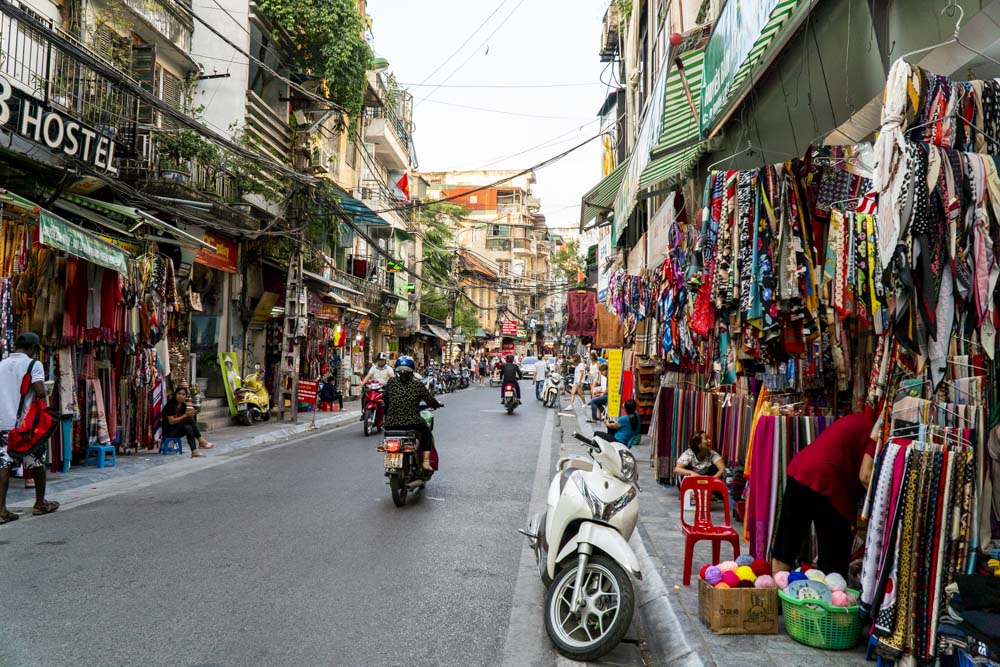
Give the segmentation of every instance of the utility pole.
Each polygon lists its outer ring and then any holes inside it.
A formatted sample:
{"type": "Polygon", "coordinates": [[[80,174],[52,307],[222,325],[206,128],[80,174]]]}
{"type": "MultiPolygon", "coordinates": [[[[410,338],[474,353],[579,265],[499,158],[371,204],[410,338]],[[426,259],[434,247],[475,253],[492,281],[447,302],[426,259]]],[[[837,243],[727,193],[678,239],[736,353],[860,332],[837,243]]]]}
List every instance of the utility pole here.
{"type": "Polygon", "coordinates": [[[306,298],[302,279],[303,259],[301,250],[303,238],[300,232],[299,242],[289,259],[289,269],[286,284],[286,292],[282,346],[282,351],[279,368],[279,415],[283,422],[287,411],[291,411],[292,423],[298,423],[298,389],[300,354],[300,340],[306,336],[306,298]]]}

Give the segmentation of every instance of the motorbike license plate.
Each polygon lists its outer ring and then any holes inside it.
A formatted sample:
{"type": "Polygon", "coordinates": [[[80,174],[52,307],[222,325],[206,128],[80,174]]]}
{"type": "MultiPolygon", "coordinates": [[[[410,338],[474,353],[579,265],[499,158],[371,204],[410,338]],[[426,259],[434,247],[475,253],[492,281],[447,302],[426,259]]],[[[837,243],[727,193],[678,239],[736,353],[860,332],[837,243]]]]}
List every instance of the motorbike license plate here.
{"type": "Polygon", "coordinates": [[[384,465],[385,469],[401,469],[403,465],[403,453],[386,453],[384,459],[384,465]]]}
{"type": "Polygon", "coordinates": [[[244,403],[237,406],[238,413],[239,412],[244,412],[248,410],[248,405],[244,403]]]}
{"type": "Polygon", "coordinates": [[[505,393],[505,397],[512,397],[514,396],[514,392],[510,391],[506,391],[505,393]]]}

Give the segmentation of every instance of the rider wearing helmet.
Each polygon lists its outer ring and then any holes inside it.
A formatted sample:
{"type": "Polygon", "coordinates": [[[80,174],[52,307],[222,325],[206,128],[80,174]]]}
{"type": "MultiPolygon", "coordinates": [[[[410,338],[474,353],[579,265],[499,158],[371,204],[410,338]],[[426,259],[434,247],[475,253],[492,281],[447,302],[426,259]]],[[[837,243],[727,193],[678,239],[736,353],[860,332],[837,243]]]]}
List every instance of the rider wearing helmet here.
{"type": "Polygon", "coordinates": [[[377,355],[376,364],[371,367],[363,379],[362,385],[366,384],[372,381],[385,385],[395,374],[392,368],[387,366],[388,356],[384,352],[377,355]]]}
{"type": "Polygon", "coordinates": [[[430,453],[433,448],[433,435],[420,414],[420,403],[423,402],[432,408],[444,407],[435,398],[424,384],[414,377],[415,363],[411,357],[404,355],[398,358],[395,365],[396,375],[385,384],[384,392],[386,411],[384,425],[386,429],[413,430],[419,433],[423,467],[431,470],[430,453]]]}
{"type": "Polygon", "coordinates": [[[506,357],[506,361],[501,368],[501,403],[503,403],[503,388],[505,384],[512,383],[515,390],[515,394],[518,400],[521,399],[519,381],[522,377],[520,367],[514,363],[514,355],[509,353],[506,357]]]}

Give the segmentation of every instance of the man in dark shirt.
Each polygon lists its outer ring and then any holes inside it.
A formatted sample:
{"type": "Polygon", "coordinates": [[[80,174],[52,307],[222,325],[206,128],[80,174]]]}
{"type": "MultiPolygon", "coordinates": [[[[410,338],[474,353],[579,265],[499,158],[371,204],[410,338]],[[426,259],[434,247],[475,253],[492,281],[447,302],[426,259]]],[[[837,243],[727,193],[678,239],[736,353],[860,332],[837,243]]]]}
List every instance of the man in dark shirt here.
{"type": "Polygon", "coordinates": [[[395,365],[396,375],[387,382],[384,389],[384,396],[386,411],[384,423],[385,430],[416,430],[420,438],[423,467],[431,470],[430,453],[433,448],[433,438],[432,433],[420,414],[420,406],[421,402],[432,408],[444,407],[435,398],[424,384],[414,378],[415,363],[411,357],[404,355],[398,358],[395,365]]]}
{"type": "Polygon", "coordinates": [[[519,382],[521,378],[521,372],[519,366],[514,363],[514,355],[508,354],[506,357],[506,362],[501,368],[501,403],[503,403],[504,397],[504,393],[503,389],[505,384],[512,383],[518,400],[521,398],[519,382]]]}

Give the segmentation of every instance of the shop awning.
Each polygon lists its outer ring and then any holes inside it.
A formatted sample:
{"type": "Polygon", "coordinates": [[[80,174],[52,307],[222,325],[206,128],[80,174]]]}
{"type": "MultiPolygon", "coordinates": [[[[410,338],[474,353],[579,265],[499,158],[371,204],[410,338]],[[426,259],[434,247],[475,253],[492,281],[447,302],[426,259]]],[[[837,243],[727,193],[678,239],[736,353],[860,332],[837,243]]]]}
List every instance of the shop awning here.
{"type": "Polygon", "coordinates": [[[659,137],[651,152],[650,160],[640,176],[639,188],[644,189],[687,172],[703,151],[699,128],[699,113],[702,95],[704,66],[704,48],[694,48],[678,55],[672,63],[666,82],[664,106],[659,137]],[[676,60],[681,62],[682,67],[677,67],[676,60]],[[684,85],[686,77],[687,90],[684,85]]]}
{"type": "Polygon", "coordinates": [[[433,332],[436,337],[446,342],[451,340],[451,337],[445,329],[441,327],[431,324],[424,325],[433,332]]]}
{"type": "Polygon", "coordinates": [[[138,225],[146,224],[159,229],[179,239],[183,239],[190,242],[196,246],[215,252],[216,247],[189,233],[171,224],[161,220],[149,213],[130,206],[105,202],[70,193],[63,193],[59,199],[90,211],[110,218],[107,224],[96,221],[90,215],[86,217],[99,224],[115,228],[114,222],[132,225],[131,229],[127,230],[130,234],[138,225]]]}
{"type": "Polygon", "coordinates": [[[343,194],[339,199],[340,208],[356,223],[369,225],[388,226],[390,223],[371,210],[368,206],[361,201],[352,197],[343,194]]]}
{"type": "Polygon", "coordinates": [[[417,331],[416,334],[422,336],[429,338],[436,338],[435,334],[424,327],[423,327],[417,331]]]}
{"type": "Polygon", "coordinates": [[[493,338],[493,334],[487,333],[483,328],[478,328],[473,336],[475,338],[482,338],[486,339],[489,338],[493,338]]]}
{"type": "Polygon", "coordinates": [[[40,234],[40,242],[44,245],[61,250],[69,254],[110,269],[123,275],[128,272],[127,255],[125,251],[114,245],[105,241],[92,233],[44,209],[39,212],[40,234]]]}
{"type": "Polygon", "coordinates": [[[595,186],[582,197],[580,227],[582,231],[587,224],[601,213],[612,211],[615,199],[628,165],[628,159],[625,159],[595,186]]]}
{"type": "Polygon", "coordinates": [[[14,193],[4,189],[0,189],[0,202],[9,205],[13,205],[32,212],[38,205],[14,193]]]}

